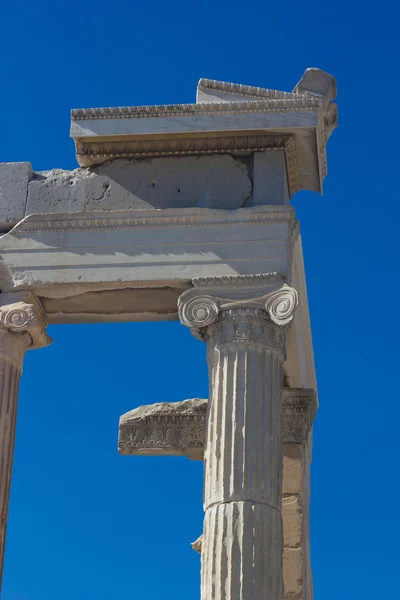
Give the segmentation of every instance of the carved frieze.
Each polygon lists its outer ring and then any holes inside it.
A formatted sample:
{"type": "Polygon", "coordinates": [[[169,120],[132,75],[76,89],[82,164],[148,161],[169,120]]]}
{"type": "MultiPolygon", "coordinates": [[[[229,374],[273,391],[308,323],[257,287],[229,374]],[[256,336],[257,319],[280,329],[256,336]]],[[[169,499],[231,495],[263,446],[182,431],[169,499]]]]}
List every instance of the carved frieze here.
{"type": "Polygon", "coordinates": [[[140,407],[123,415],[120,420],[118,448],[121,454],[130,455],[140,454],[155,455],[172,455],[179,456],[186,455],[192,459],[202,459],[204,450],[205,428],[207,405],[207,400],[194,399],[175,403],[161,403],[140,407]]]}

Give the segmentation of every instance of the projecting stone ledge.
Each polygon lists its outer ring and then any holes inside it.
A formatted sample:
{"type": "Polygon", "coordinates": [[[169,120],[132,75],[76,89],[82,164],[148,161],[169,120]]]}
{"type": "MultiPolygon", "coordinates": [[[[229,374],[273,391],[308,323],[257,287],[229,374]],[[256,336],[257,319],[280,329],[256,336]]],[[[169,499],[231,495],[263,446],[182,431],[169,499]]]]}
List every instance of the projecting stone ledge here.
{"type": "Polygon", "coordinates": [[[202,460],[204,452],[205,425],[207,408],[207,400],[199,399],[192,399],[174,403],[159,403],[139,407],[121,416],[119,427],[119,437],[118,448],[121,455],[155,455],[184,456],[194,460],[202,460]]]}
{"type": "MultiPolygon", "coordinates": [[[[122,415],[120,419],[118,448],[121,455],[153,455],[186,456],[190,459],[203,460],[205,440],[205,427],[208,401],[204,399],[190,399],[179,402],[169,403],[159,403],[141,406],[122,415]]],[[[290,388],[284,387],[283,392],[283,439],[285,443],[301,444],[306,440],[316,413],[316,395],[314,390],[290,388]]]]}

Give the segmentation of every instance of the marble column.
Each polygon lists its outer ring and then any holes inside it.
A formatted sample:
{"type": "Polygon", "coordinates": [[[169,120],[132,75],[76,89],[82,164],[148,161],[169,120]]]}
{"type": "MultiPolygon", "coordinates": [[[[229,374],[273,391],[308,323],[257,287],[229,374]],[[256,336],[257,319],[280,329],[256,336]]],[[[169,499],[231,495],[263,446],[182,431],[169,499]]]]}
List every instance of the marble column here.
{"type": "Polygon", "coordinates": [[[283,501],[282,509],[284,530],[283,576],[284,580],[285,600],[314,600],[310,555],[310,531],[309,512],[310,490],[310,452],[309,443],[310,433],[317,408],[316,392],[311,389],[284,388],[283,395],[283,501]]]}
{"type": "Polygon", "coordinates": [[[22,366],[25,353],[28,349],[42,347],[48,345],[51,341],[45,331],[46,321],[44,312],[38,300],[31,293],[19,293],[0,294],[0,586],[2,579],[10,486],[14,447],[19,383],[22,370],[22,366]]]}
{"type": "Polygon", "coordinates": [[[194,288],[180,296],[179,307],[181,322],[190,327],[195,335],[206,341],[210,384],[205,446],[204,507],[205,512],[202,553],[201,600],[283,600],[283,576],[282,567],[283,537],[281,507],[282,463],[282,374],[287,330],[298,302],[296,291],[288,286],[275,274],[264,275],[193,280],[194,288]]]}

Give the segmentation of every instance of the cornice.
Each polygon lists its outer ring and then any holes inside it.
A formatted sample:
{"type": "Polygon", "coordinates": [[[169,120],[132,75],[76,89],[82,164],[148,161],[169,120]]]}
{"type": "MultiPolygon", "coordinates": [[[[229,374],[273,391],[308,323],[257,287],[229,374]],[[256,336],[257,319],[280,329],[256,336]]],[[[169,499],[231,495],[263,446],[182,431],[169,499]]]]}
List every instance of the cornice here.
{"type": "Polygon", "coordinates": [[[197,104],[182,104],[160,105],[134,106],[75,109],[71,109],[71,119],[75,121],[105,119],[152,118],[178,116],[228,114],[233,112],[244,113],[287,111],[299,111],[310,110],[314,111],[322,106],[322,102],[318,96],[296,95],[289,97],[285,96],[281,97],[267,97],[263,100],[248,103],[240,102],[233,102],[197,104]]]}
{"type": "Polygon", "coordinates": [[[245,97],[246,98],[257,98],[280,99],[304,99],[304,95],[297,93],[280,91],[257,87],[214,80],[203,78],[201,78],[198,83],[198,90],[205,91],[214,91],[233,94],[245,97]]]}

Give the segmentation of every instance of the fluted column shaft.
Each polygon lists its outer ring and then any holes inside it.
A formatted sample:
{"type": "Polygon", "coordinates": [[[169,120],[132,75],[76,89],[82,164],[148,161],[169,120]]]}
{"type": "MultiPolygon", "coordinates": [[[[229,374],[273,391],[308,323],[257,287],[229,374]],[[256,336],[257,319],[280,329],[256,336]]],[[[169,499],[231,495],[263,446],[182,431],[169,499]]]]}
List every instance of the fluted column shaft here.
{"type": "Polygon", "coordinates": [[[282,375],[287,327],[292,319],[298,300],[296,291],[283,283],[279,275],[273,273],[256,275],[192,280],[193,288],[181,295],[178,305],[181,322],[190,327],[194,335],[207,342],[210,390],[206,429],[204,464],[205,471],[204,492],[205,515],[202,550],[201,600],[283,600],[282,552],[284,547],[281,510],[282,458],[282,375]]]}
{"type": "Polygon", "coordinates": [[[0,330],[0,582],[1,582],[4,558],[7,519],[14,446],[19,385],[24,355],[31,342],[30,336],[26,333],[18,334],[0,330]]]}
{"type": "Polygon", "coordinates": [[[217,323],[208,328],[207,335],[210,388],[210,401],[206,437],[204,503],[205,514],[202,553],[202,600],[278,600],[283,597],[282,561],[283,539],[281,512],[282,458],[282,417],[281,404],[284,331],[269,319],[265,311],[249,308],[239,308],[222,312],[217,323]]]}
{"type": "Polygon", "coordinates": [[[19,384],[25,352],[29,349],[43,347],[51,342],[45,331],[46,319],[43,309],[37,299],[29,291],[0,294],[0,587],[1,585],[4,560],[8,507],[14,449],[19,384]]]}

